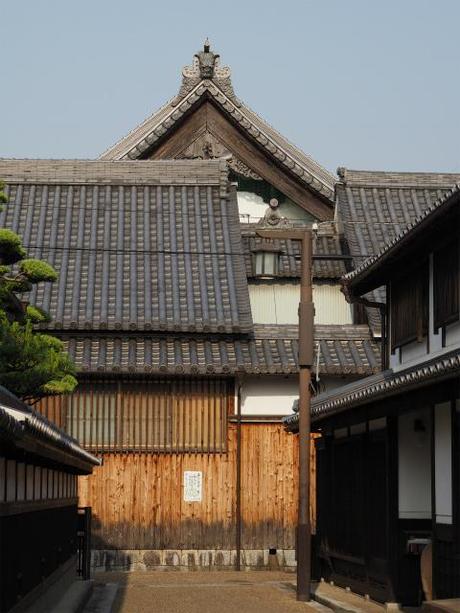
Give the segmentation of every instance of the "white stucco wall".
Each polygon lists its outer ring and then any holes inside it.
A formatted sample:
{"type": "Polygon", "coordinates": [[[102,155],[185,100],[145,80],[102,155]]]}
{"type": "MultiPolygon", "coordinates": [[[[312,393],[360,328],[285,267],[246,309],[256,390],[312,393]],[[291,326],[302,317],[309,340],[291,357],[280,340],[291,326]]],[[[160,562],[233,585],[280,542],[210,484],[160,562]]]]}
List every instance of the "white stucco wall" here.
{"type": "Polygon", "coordinates": [[[447,402],[435,406],[434,411],[434,431],[435,471],[435,506],[436,522],[442,524],[452,524],[452,443],[451,420],[451,403],[447,402]]]}
{"type": "MultiPolygon", "coordinates": [[[[264,202],[262,198],[256,194],[249,192],[237,191],[237,200],[241,223],[245,223],[256,222],[263,218],[270,207],[264,202]]],[[[303,209],[294,203],[290,202],[284,202],[279,205],[278,211],[281,216],[293,221],[312,221],[312,216],[303,209]]]]}
{"type": "MultiPolygon", "coordinates": [[[[292,413],[292,408],[294,400],[298,399],[299,393],[298,375],[285,376],[257,376],[244,378],[241,382],[241,411],[243,415],[277,415],[284,416],[292,413]]],[[[350,379],[326,376],[320,378],[321,384],[321,391],[327,391],[350,382],[350,379]]]]}
{"type": "MultiPolygon", "coordinates": [[[[300,284],[296,281],[280,283],[249,283],[249,292],[252,314],[254,323],[267,324],[298,324],[298,309],[300,297],[300,284]]],[[[339,284],[325,283],[314,283],[313,288],[313,299],[315,306],[315,324],[352,324],[352,315],[351,308],[340,289],[339,284]]]]}
{"type": "Polygon", "coordinates": [[[431,519],[431,443],[429,409],[425,408],[398,416],[398,463],[399,519],[431,519]],[[425,431],[417,431],[413,428],[417,419],[425,427],[425,431]]]}
{"type": "Polygon", "coordinates": [[[248,377],[242,382],[241,397],[241,412],[245,415],[287,415],[292,413],[293,401],[298,398],[298,379],[296,376],[284,377],[268,377],[248,377]]]}

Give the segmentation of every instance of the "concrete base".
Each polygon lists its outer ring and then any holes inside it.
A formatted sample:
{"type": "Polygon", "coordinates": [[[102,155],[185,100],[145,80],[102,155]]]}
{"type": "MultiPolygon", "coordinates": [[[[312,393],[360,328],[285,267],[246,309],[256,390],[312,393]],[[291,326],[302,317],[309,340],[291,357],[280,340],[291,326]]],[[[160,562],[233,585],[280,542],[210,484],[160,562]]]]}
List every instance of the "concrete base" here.
{"type": "MultiPolygon", "coordinates": [[[[197,570],[234,570],[236,563],[236,550],[93,550],[91,558],[92,567],[94,571],[131,571],[174,570],[192,571],[197,570]]],[[[277,554],[269,554],[269,550],[242,550],[241,555],[241,567],[245,570],[271,570],[294,571],[296,567],[295,550],[277,550],[277,554]]]]}
{"type": "Polygon", "coordinates": [[[81,613],[90,597],[93,585],[93,581],[76,580],[73,583],[56,605],[49,609],[47,609],[47,613],[81,613]]]}
{"type": "Polygon", "coordinates": [[[455,598],[453,599],[433,600],[424,602],[422,606],[424,612],[429,613],[458,613],[460,610],[460,598],[455,598]]]}
{"type": "MultiPolygon", "coordinates": [[[[10,613],[49,613],[76,581],[77,573],[77,563],[76,556],[73,556],[30,592],[16,605],[10,611],[10,613]]],[[[82,585],[89,582],[77,581],[82,585]]]]}
{"type": "Polygon", "coordinates": [[[355,594],[348,590],[339,587],[327,582],[322,581],[319,583],[313,583],[312,588],[311,595],[314,600],[327,607],[336,613],[385,613],[385,606],[355,594]]]}

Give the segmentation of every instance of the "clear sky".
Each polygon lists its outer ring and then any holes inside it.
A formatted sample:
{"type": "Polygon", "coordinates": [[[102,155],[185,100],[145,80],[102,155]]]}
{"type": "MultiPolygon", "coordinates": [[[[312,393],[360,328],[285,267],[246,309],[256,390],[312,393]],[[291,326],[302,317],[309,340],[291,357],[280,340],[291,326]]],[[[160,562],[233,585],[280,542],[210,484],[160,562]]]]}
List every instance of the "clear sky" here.
{"type": "Polygon", "coordinates": [[[340,164],[350,168],[460,172],[460,0],[210,0],[203,2],[188,0],[0,0],[1,48],[0,157],[94,158],[178,92],[181,67],[189,63],[207,35],[223,64],[231,66],[235,93],[274,127],[333,172],[340,164]]]}

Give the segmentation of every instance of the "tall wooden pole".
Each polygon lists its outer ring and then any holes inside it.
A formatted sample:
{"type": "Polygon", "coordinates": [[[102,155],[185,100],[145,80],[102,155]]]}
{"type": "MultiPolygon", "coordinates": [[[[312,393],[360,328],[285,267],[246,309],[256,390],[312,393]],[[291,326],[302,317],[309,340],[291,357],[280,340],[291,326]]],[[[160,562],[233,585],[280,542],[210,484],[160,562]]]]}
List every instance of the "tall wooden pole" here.
{"type": "Polygon", "coordinates": [[[299,495],[296,550],[297,564],[297,600],[304,601],[310,601],[311,575],[311,537],[310,514],[310,395],[311,369],[313,362],[313,330],[314,308],[312,297],[312,231],[296,228],[281,228],[272,230],[261,229],[256,231],[257,235],[263,238],[296,240],[301,241],[301,291],[299,309],[299,459],[299,495]]]}
{"type": "Polygon", "coordinates": [[[301,601],[310,601],[311,573],[311,537],[310,514],[310,399],[311,368],[313,360],[313,324],[314,310],[312,298],[312,239],[310,231],[306,231],[302,240],[301,265],[301,292],[299,310],[299,494],[297,540],[297,599],[301,601]]]}

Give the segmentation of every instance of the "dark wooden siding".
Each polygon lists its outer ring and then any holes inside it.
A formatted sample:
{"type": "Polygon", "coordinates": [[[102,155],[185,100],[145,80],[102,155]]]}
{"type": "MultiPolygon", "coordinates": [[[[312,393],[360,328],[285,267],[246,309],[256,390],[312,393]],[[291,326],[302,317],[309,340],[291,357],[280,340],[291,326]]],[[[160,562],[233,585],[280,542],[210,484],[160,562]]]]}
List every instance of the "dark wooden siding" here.
{"type": "Polygon", "coordinates": [[[421,342],[427,333],[428,325],[428,295],[429,273],[428,262],[424,261],[418,268],[391,282],[390,289],[391,337],[391,350],[417,340],[421,342]]]}
{"type": "Polygon", "coordinates": [[[437,332],[439,328],[458,320],[459,318],[459,243],[457,238],[433,253],[434,302],[434,331],[437,332]]]}
{"type": "Polygon", "coordinates": [[[387,487],[388,469],[387,428],[377,431],[336,438],[328,437],[318,442],[318,474],[320,478],[318,497],[318,533],[319,551],[322,561],[322,575],[345,587],[350,587],[358,593],[369,594],[376,600],[383,601],[391,596],[387,538],[388,496],[387,487]]]}

